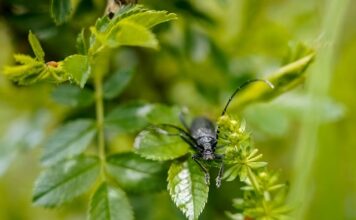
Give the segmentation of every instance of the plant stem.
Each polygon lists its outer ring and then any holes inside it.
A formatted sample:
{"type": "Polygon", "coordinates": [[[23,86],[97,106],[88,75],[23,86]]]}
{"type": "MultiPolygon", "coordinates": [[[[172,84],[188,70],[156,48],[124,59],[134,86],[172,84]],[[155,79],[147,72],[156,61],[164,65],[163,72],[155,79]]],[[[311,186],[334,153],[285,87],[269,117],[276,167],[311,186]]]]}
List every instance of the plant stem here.
{"type": "MultiPolygon", "coordinates": [[[[104,51],[105,47],[106,46],[100,45],[99,41],[95,41],[94,45],[89,49],[89,53],[91,60],[91,66],[92,72],[94,76],[95,98],[96,113],[97,131],[97,144],[99,157],[101,164],[100,177],[102,181],[106,180],[105,168],[106,164],[105,138],[104,127],[104,118],[103,83],[103,78],[104,74],[108,71],[110,53],[108,51],[104,51]]],[[[112,0],[108,0],[108,3],[112,0]]]]}
{"type": "Polygon", "coordinates": [[[101,163],[101,176],[104,180],[105,178],[104,171],[106,160],[105,146],[104,125],[104,114],[103,95],[102,78],[102,74],[101,74],[97,72],[94,77],[95,89],[96,110],[97,129],[98,137],[97,135],[98,141],[98,146],[99,156],[101,163]]]}

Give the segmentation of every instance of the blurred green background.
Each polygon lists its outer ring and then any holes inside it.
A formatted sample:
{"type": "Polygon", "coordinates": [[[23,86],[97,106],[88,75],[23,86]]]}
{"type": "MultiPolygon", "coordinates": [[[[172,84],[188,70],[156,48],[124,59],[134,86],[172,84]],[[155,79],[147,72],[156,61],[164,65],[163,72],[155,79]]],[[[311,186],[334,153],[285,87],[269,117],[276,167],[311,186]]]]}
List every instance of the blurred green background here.
{"type": "MultiPolygon", "coordinates": [[[[155,31],[161,43],[160,51],[132,48],[123,48],[115,52],[111,59],[111,72],[130,63],[138,63],[137,73],[127,89],[117,102],[140,99],[188,107],[192,115],[206,115],[215,120],[232,91],[241,83],[250,78],[264,78],[283,64],[289,52],[299,41],[317,50],[316,60],[307,72],[307,82],[302,86],[270,102],[251,105],[239,112],[232,113],[245,118],[259,148],[272,168],[281,172],[282,180],[290,182],[290,202],[296,208],[292,219],[356,219],[356,139],[353,133],[356,129],[356,101],[355,97],[356,79],[356,1],[334,0],[175,0],[168,1],[143,0],[142,4],[154,9],[167,10],[178,14],[179,20],[159,26],[155,31]]],[[[41,153],[41,143],[60,122],[77,114],[93,115],[92,110],[63,107],[51,99],[52,86],[41,84],[28,87],[16,86],[0,74],[0,220],[12,220],[85,219],[87,198],[83,196],[57,210],[48,210],[30,205],[33,183],[40,170],[38,159],[41,153]]],[[[60,60],[75,52],[75,40],[82,27],[89,27],[103,13],[106,2],[99,0],[73,0],[76,9],[71,20],[67,24],[56,26],[49,15],[49,1],[39,0],[1,0],[0,5],[0,68],[12,62],[12,53],[31,53],[27,39],[28,30],[32,30],[39,38],[46,52],[46,60],[60,60]]],[[[130,201],[134,207],[136,219],[185,219],[170,200],[167,192],[147,195],[130,195],[130,201]]],[[[232,211],[231,200],[240,195],[239,183],[225,183],[221,189],[211,188],[208,203],[200,219],[227,219],[224,211],[232,211]]],[[[114,145],[120,144],[119,150],[130,149],[133,137],[116,137],[114,145]]]]}

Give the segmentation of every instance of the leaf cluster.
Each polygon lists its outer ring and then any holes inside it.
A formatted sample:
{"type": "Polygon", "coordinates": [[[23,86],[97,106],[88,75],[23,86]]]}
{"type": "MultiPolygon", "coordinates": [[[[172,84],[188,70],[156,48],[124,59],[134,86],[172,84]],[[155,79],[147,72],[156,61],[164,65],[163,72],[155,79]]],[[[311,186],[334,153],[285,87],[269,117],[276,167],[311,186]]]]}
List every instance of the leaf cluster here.
{"type": "MultiPolygon", "coordinates": [[[[106,156],[105,161],[103,161],[97,156],[92,155],[90,148],[96,144],[92,142],[98,131],[95,121],[91,119],[78,119],[66,123],[56,130],[48,139],[44,145],[44,151],[41,161],[46,168],[40,175],[36,182],[33,194],[33,204],[46,207],[57,207],[87,192],[95,185],[97,186],[95,191],[91,198],[89,215],[91,219],[133,219],[133,211],[125,192],[138,194],[161,191],[165,188],[166,166],[164,162],[148,160],[132,152],[116,153],[106,156]]],[[[121,105],[111,111],[107,116],[104,122],[104,126],[111,131],[115,128],[117,133],[131,133],[134,131],[143,129],[150,121],[156,119],[154,115],[161,115],[167,118],[177,118],[176,107],[164,106],[160,104],[156,104],[140,103],[139,105],[133,104],[121,105]]]]}
{"type": "Polygon", "coordinates": [[[208,198],[209,187],[205,181],[205,176],[198,165],[189,157],[190,150],[188,144],[183,141],[176,130],[169,126],[158,124],[142,131],[135,139],[134,147],[136,153],[145,158],[155,161],[167,161],[170,163],[168,173],[168,191],[173,201],[176,205],[185,215],[189,220],[197,219],[203,210],[208,198]]]}
{"type": "Polygon", "coordinates": [[[158,42],[155,36],[150,29],[155,26],[161,23],[176,19],[176,15],[165,11],[159,11],[149,10],[140,5],[129,5],[121,8],[111,20],[108,15],[102,17],[97,20],[96,24],[89,28],[91,30],[88,37],[84,28],[77,38],[77,47],[78,53],[68,56],[63,61],[45,61],[45,54],[36,36],[31,31],[29,34],[29,41],[36,58],[26,55],[15,55],[14,57],[18,65],[4,67],[4,73],[11,79],[21,85],[27,85],[45,81],[58,84],[69,81],[75,83],[83,88],[86,83],[92,75],[94,62],[98,60],[95,56],[99,53],[105,50],[118,48],[120,46],[136,46],[152,48],[158,48],[158,42]]]}
{"type": "MultiPolygon", "coordinates": [[[[105,115],[102,121],[98,118],[79,118],[68,121],[54,131],[44,144],[44,151],[40,162],[45,168],[39,176],[36,181],[33,193],[33,204],[49,208],[57,207],[91,191],[89,219],[123,219],[128,220],[133,219],[133,211],[126,193],[143,193],[161,191],[166,175],[163,171],[166,167],[164,162],[151,161],[143,158],[131,152],[121,153],[114,153],[110,155],[93,154],[93,148],[100,148],[100,143],[95,143],[95,136],[99,139],[101,134],[108,130],[117,134],[127,134],[135,132],[157,121],[164,121],[172,124],[178,116],[178,108],[159,104],[154,104],[143,102],[133,102],[117,105],[105,115]]],[[[29,36],[29,41],[35,56],[21,55],[15,55],[15,60],[19,65],[9,66],[4,69],[5,75],[18,84],[27,85],[42,82],[58,83],[73,82],[77,85],[64,84],[57,87],[52,94],[54,100],[59,103],[71,107],[87,107],[94,111],[93,102],[98,107],[103,103],[103,99],[110,100],[118,97],[124,90],[131,80],[134,73],[133,69],[122,69],[107,77],[105,82],[99,81],[99,88],[83,88],[91,76],[102,79],[104,72],[97,71],[97,67],[108,51],[123,46],[134,46],[158,48],[158,42],[151,29],[156,25],[176,18],[175,14],[169,14],[165,11],[148,10],[138,5],[130,5],[121,8],[111,20],[107,15],[98,19],[95,25],[89,28],[91,33],[87,36],[85,29],[78,35],[77,42],[78,53],[68,56],[61,61],[45,61],[45,54],[36,36],[30,31],[29,36]]],[[[52,4],[56,4],[65,11],[68,5],[63,1],[53,1],[52,4]]]]}

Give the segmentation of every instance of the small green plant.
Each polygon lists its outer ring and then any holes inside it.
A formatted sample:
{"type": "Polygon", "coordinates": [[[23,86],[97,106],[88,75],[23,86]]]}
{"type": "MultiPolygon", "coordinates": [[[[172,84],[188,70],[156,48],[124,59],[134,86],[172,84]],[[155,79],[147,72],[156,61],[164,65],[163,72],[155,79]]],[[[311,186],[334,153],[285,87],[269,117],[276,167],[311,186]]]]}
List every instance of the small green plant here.
{"type": "Polygon", "coordinates": [[[240,121],[227,116],[222,116],[218,121],[218,125],[221,129],[221,133],[219,141],[224,146],[221,150],[225,156],[225,162],[229,167],[225,173],[224,178],[227,181],[232,181],[239,177],[240,181],[246,184],[242,188],[244,197],[234,200],[233,204],[235,208],[239,209],[242,213],[234,214],[228,214],[234,219],[244,219],[248,218],[265,220],[284,219],[290,210],[285,204],[286,192],[287,194],[286,185],[278,182],[278,174],[270,171],[266,168],[267,162],[261,161],[262,156],[254,146],[251,136],[246,130],[246,125],[244,121],[240,121]]]}

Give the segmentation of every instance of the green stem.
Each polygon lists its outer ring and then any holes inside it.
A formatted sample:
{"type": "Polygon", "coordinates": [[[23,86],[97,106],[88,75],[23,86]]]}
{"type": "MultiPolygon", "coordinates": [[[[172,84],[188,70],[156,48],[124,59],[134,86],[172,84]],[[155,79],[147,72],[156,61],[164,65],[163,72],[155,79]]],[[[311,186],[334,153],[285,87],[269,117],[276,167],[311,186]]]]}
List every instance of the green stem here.
{"type": "Polygon", "coordinates": [[[96,110],[97,130],[98,136],[97,134],[98,142],[98,146],[99,156],[101,163],[101,176],[104,180],[105,178],[105,172],[104,172],[106,161],[105,143],[104,128],[104,113],[103,96],[102,75],[103,74],[97,73],[96,73],[94,77],[95,89],[96,110]]]}

